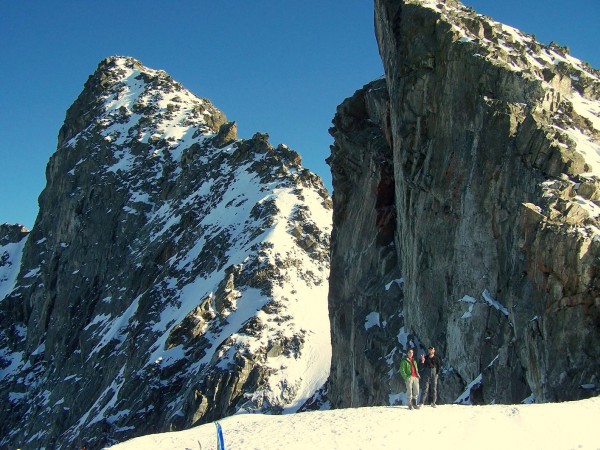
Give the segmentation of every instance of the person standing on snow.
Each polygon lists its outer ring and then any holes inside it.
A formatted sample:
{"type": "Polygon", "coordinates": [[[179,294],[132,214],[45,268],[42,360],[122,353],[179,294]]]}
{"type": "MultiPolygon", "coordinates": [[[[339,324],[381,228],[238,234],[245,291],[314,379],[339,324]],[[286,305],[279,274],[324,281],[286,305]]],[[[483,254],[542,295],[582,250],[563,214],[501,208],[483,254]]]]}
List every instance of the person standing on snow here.
{"type": "Polygon", "coordinates": [[[435,353],[435,348],[431,346],[428,349],[428,356],[422,355],[421,360],[419,365],[422,369],[424,384],[423,395],[421,405],[426,404],[431,388],[431,406],[436,408],[437,392],[437,384],[441,366],[441,360],[435,353]]]}
{"type": "Polygon", "coordinates": [[[399,372],[405,381],[406,385],[406,394],[409,406],[409,409],[418,409],[419,407],[417,401],[419,394],[419,374],[416,361],[413,356],[414,352],[412,348],[407,351],[407,356],[401,360],[399,372]]]}

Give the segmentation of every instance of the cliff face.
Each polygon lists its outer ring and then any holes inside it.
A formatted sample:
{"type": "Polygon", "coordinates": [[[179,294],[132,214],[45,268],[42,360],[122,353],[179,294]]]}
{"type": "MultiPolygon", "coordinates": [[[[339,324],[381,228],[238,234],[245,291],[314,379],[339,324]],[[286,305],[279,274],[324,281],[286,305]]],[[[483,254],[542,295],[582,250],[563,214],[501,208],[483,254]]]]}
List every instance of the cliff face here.
{"type": "Polygon", "coordinates": [[[0,244],[0,408],[4,411],[0,424],[0,447],[96,448],[142,434],[185,428],[244,410],[275,413],[298,410],[326,380],[331,360],[326,304],[331,201],[319,178],[302,167],[299,155],[284,145],[274,148],[260,132],[248,140],[238,140],[234,126],[210,101],[196,97],[162,71],[151,70],[132,58],[113,57],[102,62],[70,109],[59,135],[58,147],[47,167],[47,185],[40,197],[40,214],[28,236],[14,227],[1,227],[0,244]]]}
{"type": "Polygon", "coordinates": [[[389,103],[385,80],[381,79],[365,86],[340,105],[330,132],[335,139],[329,163],[332,169],[334,191],[334,227],[331,240],[332,261],[331,265],[329,303],[331,322],[332,347],[338,349],[332,365],[330,398],[334,407],[382,404],[387,402],[388,388],[388,368],[384,356],[394,349],[394,337],[403,327],[401,283],[394,240],[396,223],[394,200],[394,178],[389,133],[386,140],[383,130],[389,131],[389,103]]]}
{"type": "MultiPolygon", "coordinates": [[[[442,400],[474,403],[569,400],[592,395],[600,389],[600,304],[598,207],[600,130],[600,83],[597,71],[569,56],[565,49],[553,44],[544,46],[515,29],[496,23],[455,2],[376,0],[375,5],[376,33],[386,74],[389,112],[377,115],[365,108],[356,118],[342,105],[337,111],[331,160],[334,191],[334,231],[332,235],[332,273],[329,298],[334,340],[330,394],[336,406],[394,402],[402,388],[396,373],[400,352],[411,344],[422,350],[434,344],[445,361],[441,387],[442,400]],[[354,230],[366,230],[360,242],[376,242],[380,232],[378,214],[380,171],[367,168],[378,153],[339,126],[348,120],[371,127],[378,140],[389,143],[392,155],[383,165],[391,167],[387,179],[394,184],[392,237],[389,244],[397,264],[392,269],[383,263],[377,245],[365,246],[359,257],[350,257],[354,243],[341,237],[354,230]],[[376,371],[378,395],[355,394],[360,383],[369,383],[376,371]],[[402,292],[390,296],[386,289],[395,278],[401,278],[402,292]],[[363,276],[343,281],[334,273],[357,272],[363,276]],[[340,344],[349,341],[358,342],[351,356],[340,344]],[[363,191],[360,203],[343,193],[363,191]],[[365,211],[340,215],[337,211],[354,210],[360,205],[365,211]],[[377,327],[365,325],[376,315],[380,319],[377,327]],[[394,322],[402,314],[404,329],[394,322]]],[[[360,101],[360,92],[344,104],[360,101]]]]}

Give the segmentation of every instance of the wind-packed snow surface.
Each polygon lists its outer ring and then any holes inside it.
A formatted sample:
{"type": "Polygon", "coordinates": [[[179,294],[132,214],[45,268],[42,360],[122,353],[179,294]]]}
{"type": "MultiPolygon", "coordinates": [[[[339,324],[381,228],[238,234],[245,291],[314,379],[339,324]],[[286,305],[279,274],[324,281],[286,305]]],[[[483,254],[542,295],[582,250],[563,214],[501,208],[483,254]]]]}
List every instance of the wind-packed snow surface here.
{"type": "Polygon", "coordinates": [[[49,164],[48,186],[41,197],[40,215],[28,242],[33,256],[16,272],[23,244],[8,247],[13,265],[0,270],[0,304],[7,299],[35,298],[28,324],[20,324],[20,341],[2,334],[2,380],[12,415],[6,416],[0,446],[11,444],[29,447],[112,444],[141,433],[143,428],[179,429],[239,411],[295,412],[321,388],[328,377],[331,355],[327,301],[332,203],[319,178],[302,167],[299,155],[284,145],[273,148],[266,135],[258,133],[250,140],[238,140],[233,124],[207,100],[196,97],[162,71],[151,70],[131,58],[115,57],[103,61],[66,117],[56,153],[49,164]],[[48,311],[45,298],[57,299],[48,311]],[[46,328],[34,325],[43,316],[46,328]],[[54,258],[57,264],[51,269],[47,261],[54,258]]]}
{"type": "MultiPolygon", "coordinates": [[[[597,427],[600,422],[600,397],[592,399],[556,404],[504,405],[476,406],[444,405],[433,408],[426,406],[416,411],[410,411],[405,407],[371,407],[308,412],[276,417],[261,415],[237,415],[220,421],[226,450],[247,450],[364,449],[398,449],[409,448],[478,450],[483,449],[600,449],[597,427]]],[[[165,450],[174,449],[207,450],[218,449],[215,424],[206,424],[186,431],[143,436],[110,448],[117,450],[165,450]]]]}

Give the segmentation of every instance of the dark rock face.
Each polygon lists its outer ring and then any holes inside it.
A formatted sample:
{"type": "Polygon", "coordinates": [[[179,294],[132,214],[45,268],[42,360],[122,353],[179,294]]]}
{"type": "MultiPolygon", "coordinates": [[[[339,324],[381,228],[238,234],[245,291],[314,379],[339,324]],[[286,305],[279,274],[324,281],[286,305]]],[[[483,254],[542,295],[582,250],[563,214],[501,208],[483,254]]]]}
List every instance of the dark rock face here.
{"type": "Polygon", "coordinates": [[[388,368],[385,356],[395,352],[394,338],[403,327],[401,282],[394,239],[396,229],[395,188],[389,125],[389,103],[385,80],[381,79],[367,85],[339,106],[330,132],[335,139],[328,162],[332,169],[334,192],[334,225],[331,240],[332,261],[330,279],[329,305],[331,324],[332,347],[339,349],[332,365],[329,396],[333,407],[385,404],[388,396],[388,368]]]}
{"type": "Polygon", "coordinates": [[[400,353],[410,344],[422,350],[432,343],[445,360],[441,390],[442,400],[475,403],[568,400],[594,395],[600,387],[600,298],[597,187],[600,173],[596,151],[599,146],[598,72],[568,55],[557,45],[545,47],[514,29],[491,21],[456,2],[375,0],[376,33],[386,73],[388,98],[389,120],[371,110],[344,107],[361,101],[366,95],[361,91],[338,108],[331,161],[334,187],[334,230],[332,236],[332,272],[329,295],[333,342],[332,380],[329,392],[333,405],[340,406],[393,402],[402,388],[397,371],[400,353]],[[354,132],[345,132],[342,124],[353,122],[370,128],[377,142],[389,142],[392,153],[388,181],[394,183],[392,240],[395,268],[386,267],[376,243],[381,235],[377,219],[380,171],[367,169],[380,152],[354,132]],[[402,278],[402,292],[390,297],[384,288],[394,278],[402,278]],[[366,328],[365,315],[379,316],[380,326],[366,328]],[[344,236],[360,229],[365,235],[355,241],[344,236]],[[389,319],[403,316],[403,332],[389,319]],[[351,355],[343,345],[355,341],[351,355]],[[361,274],[344,281],[342,274],[361,274]]]}
{"type": "Polygon", "coordinates": [[[2,229],[1,249],[22,241],[20,249],[10,248],[11,262],[20,259],[18,277],[0,279],[0,315],[3,323],[0,332],[0,408],[4,411],[0,425],[0,447],[96,448],[143,434],[180,429],[245,410],[276,413],[297,410],[327,378],[330,361],[330,343],[326,304],[331,201],[319,178],[302,167],[297,153],[285,146],[273,147],[265,134],[257,133],[251,140],[238,140],[234,124],[207,100],[198,98],[161,71],[152,70],[129,58],[113,57],[101,63],[68,113],[59,135],[58,147],[47,167],[47,185],[40,197],[40,212],[32,231],[25,240],[2,229]]]}
{"type": "Polygon", "coordinates": [[[14,244],[20,242],[23,238],[27,236],[29,232],[24,226],[17,224],[12,225],[6,224],[0,224],[0,245],[14,244]]]}

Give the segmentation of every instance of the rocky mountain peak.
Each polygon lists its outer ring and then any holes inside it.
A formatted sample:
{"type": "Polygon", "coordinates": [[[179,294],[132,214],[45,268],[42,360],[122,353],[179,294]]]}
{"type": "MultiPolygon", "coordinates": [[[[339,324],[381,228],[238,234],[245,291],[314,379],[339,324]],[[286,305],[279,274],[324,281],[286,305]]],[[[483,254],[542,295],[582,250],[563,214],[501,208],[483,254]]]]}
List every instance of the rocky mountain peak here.
{"type": "Polygon", "coordinates": [[[222,125],[226,123],[225,115],[215,107],[209,100],[196,97],[164,71],[147,68],[135,59],[127,57],[111,57],[102,61],[93,75],[89,77],[80,96],[69,109],[63,126],[59,134],[59,146],[90,126],[96,125],[103,128],[103,135],[106,139],[113,140],[148,142],[154,140],[164,140],[166,146],[174,146],[183,135],[193,129],[192,134],[202,134],[217,133],[222,125]],[[126,123],[137,130],[135,135],[127,136],[115,125],[126,123]],[[142,124],[138,121],[143,118],[142,124]]]}
{"type": "Polygon", "coordinates": [[[151,70],[132,58],[112,57],[102,61],[68,111],[56,149],[47,166],[47,184],[40,197],[40,211],[31,233],[16,246],[5,247],[12,272],[0,270],[0,314],[4,328],[0,330],[1,409],[12,412],[0,423],[1,446],[98,448],[145,432],[184,428],[242,411],[279,412],[299,410],[326,381],[331,361],[327,302],[331,200],[319,177],[302,167],[300,155],[285,145],[272,146],[263,132],[247,140],[238,139],[235,125],[208,100],[194,96],[163,71],[151,70]]]}

